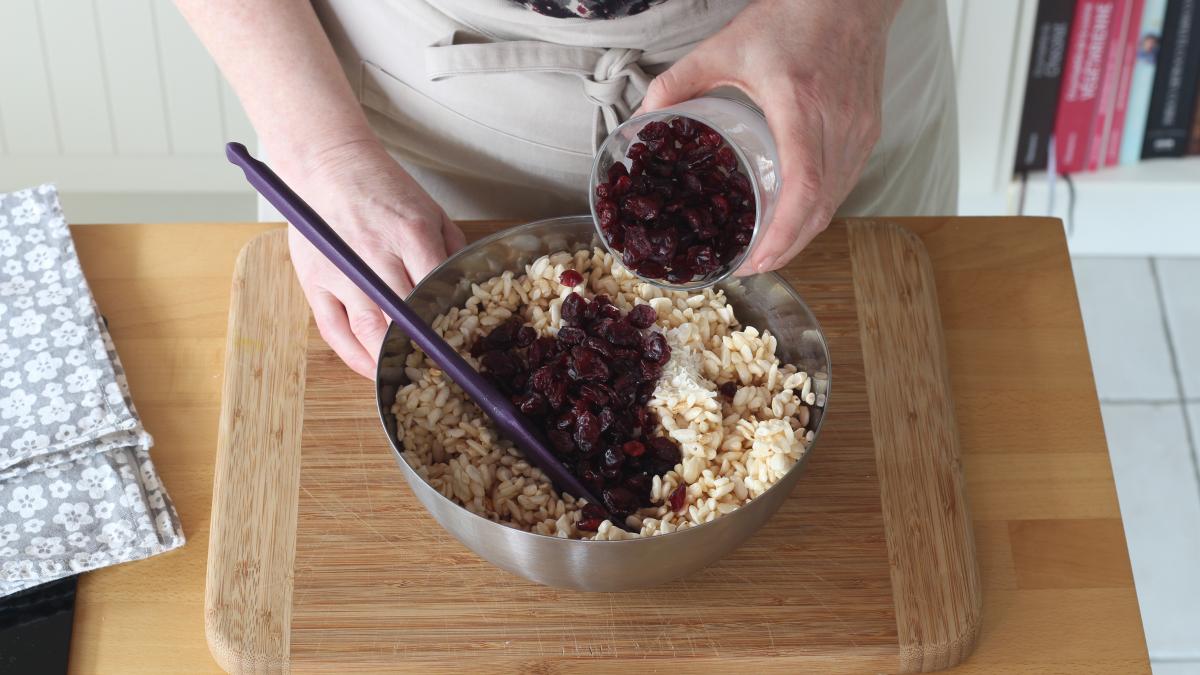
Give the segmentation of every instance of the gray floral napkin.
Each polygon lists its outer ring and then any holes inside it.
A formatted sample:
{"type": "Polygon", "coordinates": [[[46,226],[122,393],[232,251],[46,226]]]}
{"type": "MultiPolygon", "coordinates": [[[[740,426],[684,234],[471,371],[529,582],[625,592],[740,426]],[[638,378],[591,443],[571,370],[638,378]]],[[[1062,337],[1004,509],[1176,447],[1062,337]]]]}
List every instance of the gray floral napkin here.
{"type": "Polygon", "coordinates": [[[115,349],[87,286],[53,185],[0,195],[0,597],[61,577],[174,549],[185,542],[179,520],[148,455],[153,441],[141,426],[115,349]]]}

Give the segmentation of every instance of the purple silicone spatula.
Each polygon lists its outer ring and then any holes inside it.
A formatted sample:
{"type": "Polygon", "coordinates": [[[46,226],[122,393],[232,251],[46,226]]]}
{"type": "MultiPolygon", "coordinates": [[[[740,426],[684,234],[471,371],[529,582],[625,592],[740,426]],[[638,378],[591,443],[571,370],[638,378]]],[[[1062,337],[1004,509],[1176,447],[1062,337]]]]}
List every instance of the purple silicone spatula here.
{"type": "MultiPolygon", "coordinates": [[[[505,395],[489,383],[411,309],[336,233],[322,218],[264,163],[254,158],[242,143],[227,143],[227,159],[242,168],[249,183],[324,255],[390,317],[395,324],[411,339],[456,383],[465,391],[502,432],[518,446],[529,460],[546,474],[557,488],[604,509],[604,505],[552,453],[542,438],[505,395]]],[[[613,519],[615,525],[624,526],[623,522],[613,519]]]]}

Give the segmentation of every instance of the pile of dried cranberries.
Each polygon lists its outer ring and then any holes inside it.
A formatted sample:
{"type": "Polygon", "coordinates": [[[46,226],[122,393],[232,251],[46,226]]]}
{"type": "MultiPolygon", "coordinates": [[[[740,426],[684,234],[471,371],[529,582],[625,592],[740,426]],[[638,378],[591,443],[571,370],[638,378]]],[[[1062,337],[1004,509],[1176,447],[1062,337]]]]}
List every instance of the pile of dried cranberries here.
{"type": "Polygon", "coordinates": [[[725,270],[751,242],[756,217],[755,200],[750,181],[740,168],[736,154],[717,131],[690,118],[679,116],[666,121],[651,121],[638,132],[639,141],[627,150],[628,165],[618,161],[609,168],[606,180],[595,186],[595,211],[600,230],[611,247],[621,253],[624,265],[643,277],[682,283],[702,280],[725,270]]]}
{"type": "MultiPolygon", "coordinates": [[[[661,332],[647,331],[656,321],[655,309],[642,303],[625,314],[603,294],[589,301],[573,291],[562,303],[561,314],[564,324],[555,337],[538,337],[536,331],[513,317],[473,343],[471,352],[482,363],[482,372],[543,430],[559,460],[601,498],[611,513],[621,518],[649,504],[652,478],[672,470],[681,458],[679,447],[671,438],[650,435],[659,425],[655,414],[646,406],[672,350],[661,332]]],[[[604,519],[603,510],[588,504],[577,527],[594,531],[604,519]]],[[[562,284],[575,287],[583,278],[574,269],[562,273],[562,284]]]]}

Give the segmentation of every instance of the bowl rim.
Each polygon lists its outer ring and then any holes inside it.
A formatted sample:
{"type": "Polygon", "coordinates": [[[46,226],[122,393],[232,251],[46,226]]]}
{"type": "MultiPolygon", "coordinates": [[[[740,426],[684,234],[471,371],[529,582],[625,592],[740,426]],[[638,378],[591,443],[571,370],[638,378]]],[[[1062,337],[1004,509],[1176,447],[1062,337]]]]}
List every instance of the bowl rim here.
{"type": "MultiPolygon", "coordinates": [[[[542,534],[489,519],[448,498],[423,479],[405,457],[400,442],[388,431],[387,418],[395,401],[385,402],[382,397],[383,389],[379,384],[383,366],[383,358],[388,342],[386,334],[377,358],[375,385],[377,411],[382,429],[394,454],[433,496],[483,524],[512,531],[517,536],[526,535],[564,543],[568,545],[635,544],[664,539],[673,535],[696,532],[716,523],[721,518],[663,534],[619,540],[574,539],[542,534]]],[[[814,435],[806,450],[792,467],[764,492],[727,516],[733,516],[740,510],[748,508],[774,490],[780,489],[792,474],[803,470],[821,435],[832,399],[833,368],[826,335],[812,310],[795,289],[775,271],[760,273],[773,276],[792,298],[801,305],[812,319],[825,359],[827,373],[826,398],[814,435]]],[[[576,215],[540,219],[502,229],[465,246],[428,273],[405,298],[406,302],[434,278],[436,273],[449,264],[453,258],[483,247],[520,231],[555,222],[588,221],[588,216],[576,215]]],[[[388,333],[395,329],[394,324],[389,324],[388,333]]],[[[738,277],[723,280],[737,281],[738,277]]],[[[680,290],[703,290],[699,289],[675,289],[680,290]]]]}

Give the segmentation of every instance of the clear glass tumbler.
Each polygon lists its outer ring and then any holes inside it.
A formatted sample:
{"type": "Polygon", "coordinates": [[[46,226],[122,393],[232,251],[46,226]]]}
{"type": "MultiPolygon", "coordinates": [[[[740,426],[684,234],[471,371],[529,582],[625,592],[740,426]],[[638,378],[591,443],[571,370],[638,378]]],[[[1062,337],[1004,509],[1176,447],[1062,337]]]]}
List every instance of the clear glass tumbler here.
{"type": "Polygon", "coordinates": [[[748,260],[756,245],[760,243],[773,215],[781,185],[777,147],[762,113],[749,105],[734,99],[715,96],[708,96],[690,100],[661,110],[633,117],[616,128],[603,142],[595,157],[589,181],[589,203],[597,236],[614,256],[621,260],[622,254],[613,248],[601,228],[597,205],[596,186],[607,178],[610,167],[617,163],[631,164],[626,155],[630,147],[639,141],[638,134],[649,122],[656,121],[667,122],[676,117],[686,117],[701,122],[720,134],[737,156],[739,167],[750,181],[755,201],[755,222],[750,243],[727,264],[702,278],[675,284],[664,279],[638,276],[648,283],[671,290],[693,290],[711,286],[728,277],[748,260]]]}

